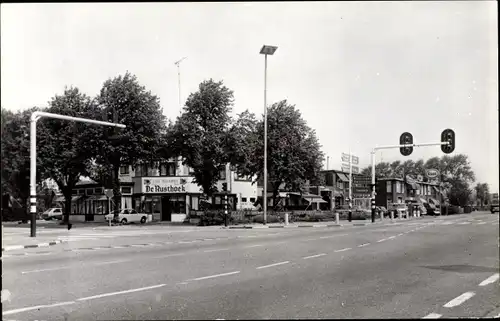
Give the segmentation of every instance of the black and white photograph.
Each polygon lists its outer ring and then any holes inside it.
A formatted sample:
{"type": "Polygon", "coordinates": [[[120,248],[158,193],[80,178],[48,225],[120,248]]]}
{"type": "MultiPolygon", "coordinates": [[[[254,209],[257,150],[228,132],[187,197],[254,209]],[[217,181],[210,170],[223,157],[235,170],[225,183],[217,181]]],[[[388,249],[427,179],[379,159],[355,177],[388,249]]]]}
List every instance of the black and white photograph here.
{"type": "Polygon", "coordinates": [[[0,7],[1,201],[2,284],[1,304],[2,320],[280,320],[289,319],[413,319],[500,318],[498,1],[464,1],[318,1],[154,2],[4,2],[0,7]]]}

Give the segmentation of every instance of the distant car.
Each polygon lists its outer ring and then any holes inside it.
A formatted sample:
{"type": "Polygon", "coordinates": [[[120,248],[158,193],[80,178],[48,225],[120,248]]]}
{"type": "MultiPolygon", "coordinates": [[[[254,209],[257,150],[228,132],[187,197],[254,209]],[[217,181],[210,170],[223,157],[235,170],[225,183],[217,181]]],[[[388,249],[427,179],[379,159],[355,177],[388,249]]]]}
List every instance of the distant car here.
{"type": "Polygon", "coordinates": [[[55,219],[62,220],[63,212],[62,213],[62,208],[51,208],[42,213],[41,218],[45,220],[50,220],[55,219]]]}
{"type": "Polygon", "coordinates": [[[495,212],[499,212],[499,204],[495,204],[497,205],[491,205],[491,206],[490,210],[493,215],[495,212]]]}
{"type": "Polygon", "coordinates": [[[136,211],[132,209],[123,209],[119,211],[117,219],[114,219],[114,213],[105,215],[105,219],[108,223],[108,221],[117,222],[124,224],[131,223],[139,223],[143,224],[146,223],[147,219],[147,214],[143,213],[139,213],[136,211]]]}

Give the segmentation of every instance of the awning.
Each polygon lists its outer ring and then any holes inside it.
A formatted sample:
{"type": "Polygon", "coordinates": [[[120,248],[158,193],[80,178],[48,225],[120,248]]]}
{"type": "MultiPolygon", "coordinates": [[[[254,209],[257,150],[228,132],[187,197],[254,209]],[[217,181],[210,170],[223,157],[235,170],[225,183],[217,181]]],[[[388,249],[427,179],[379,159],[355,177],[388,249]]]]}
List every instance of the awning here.
{"type": "Polygon", "coordinates": [[[89,196],[86,200],[101,201],[106,201],[109,199],[104,195],[93,195],[89,196]]]}
{"type": "Polygon", "coordinates": [[[327,203],[320,195],[310,194],[303,194],[302,197],[304,199],[310,203],[327,203]]]}
{"type": "Polygon", "coordinates": [[[345,182],[349,182],[349,178],[346,175],[342,173],[337,173],[337,175],[341,181],[345,182]]]}
{"type": "MultiPolygon", "coordinates": [[[[63,196],[57,196],[54,200],[54,202],[65,202],[65,197],[63,196]]],[[[83,195],[78,195],[76,196],[72,196],[71,201],[74,202],[81,198],[82,196],[83,195]]]]}

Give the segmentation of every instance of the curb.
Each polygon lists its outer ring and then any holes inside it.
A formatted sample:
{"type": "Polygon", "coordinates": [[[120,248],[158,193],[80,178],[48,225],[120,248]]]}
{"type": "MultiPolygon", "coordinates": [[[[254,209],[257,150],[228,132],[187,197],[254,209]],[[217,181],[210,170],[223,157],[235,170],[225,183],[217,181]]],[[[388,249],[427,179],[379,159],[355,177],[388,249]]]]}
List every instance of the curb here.
{"type": "Polygon", "coordinates": [[[62,243],[64,242],[61,240],[56,240],[58,241],[54,241],[36,244],[24,245],[15,245],[7,246],[4,248],[2,248],[2,252],[7,251],[22,249],[31,248],[46,247],[51,246],[62,243]]]}

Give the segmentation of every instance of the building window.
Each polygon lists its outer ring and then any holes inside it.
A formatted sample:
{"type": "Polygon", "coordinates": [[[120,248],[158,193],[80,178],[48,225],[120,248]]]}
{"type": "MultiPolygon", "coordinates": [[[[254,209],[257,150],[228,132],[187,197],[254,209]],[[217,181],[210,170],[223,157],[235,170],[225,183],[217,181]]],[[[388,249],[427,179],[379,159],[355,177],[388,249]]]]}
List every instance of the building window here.
{"type": "Polygon", "coordinates": [[[327,172],[325,181],[326,186],[334,186],[333,179],[333,175],[332,173],[328,173],[327,172]]]}
{"type": "Polygon", "coordinates": [[[251,203],[255,203],[256,199],[252,197],[251,199],[250,197],[250,201],[251,203]]]}
{"type": "Polygon", "coordinates": [[[121,187],[121,193],[124,194],[131,194],[132,192],[132,188],[130,187],[121,187]]]}
{"type": "Polygon", "coordinates": [[[78,189],[78,194],[83,195],[85,194],[85,189],[80,189],[79,191],[78,189]]]}
{"type": "Polygon", "coordinates": [[[78,190],[72,190],[72,195],[77,195],[78,194],[78,190]]]}
{"type": "Polygon", "coordinates": [[[148,176],[148,165],[146,164],[139,164],[135,169],[135,176],[138,177],[144,176],[148,176]]]}
{"type": "Polygon", "coordinates": [[[94,193],[94,189],[87,189],[86,191],[86,195],[93,195],[94,193]]]}
{"type": "Polygon", "coordinates": [[[126,175],[130,173],[129,170],[129,166],[127,165],[123,166],[120,166],[120,175],[126,175]]]}
{"type": "Polygon", "coordinates": [[[161,163],[160,166],[160,176],[176,176],[176,167],[177,167],[175,162],[168,162],[164,163],[161,163]]]}
{"type": "Polygon", "coordinates": [[[103,189],[101,188],[95,188],[95,194],[103,194],[103,189]]]}
{"type": "Polygon", "coordinates": [[[402,192],[401,187],[402,187],[401,184],[402,186],[401,182],[397,181],[396,182],[396,193],[400,193],[402,192]]]}
{"type": "Polygon", "coordinates": [[[222,170],[220,170],[219,173],[219,180],[226,180],[226,170],[224,169],[222,170]]]}
{"type": "Polygon", "coordinates": [[[242,197],[241,200],[243,202],[247,202],[247,198],[246,197],[242,197]]]}
{"type": "Polygon", "coordinates": [[[392,193],[392,183],[391,181],[387,181],[386,184],[386,192],[388,193],[392,193]]]}

